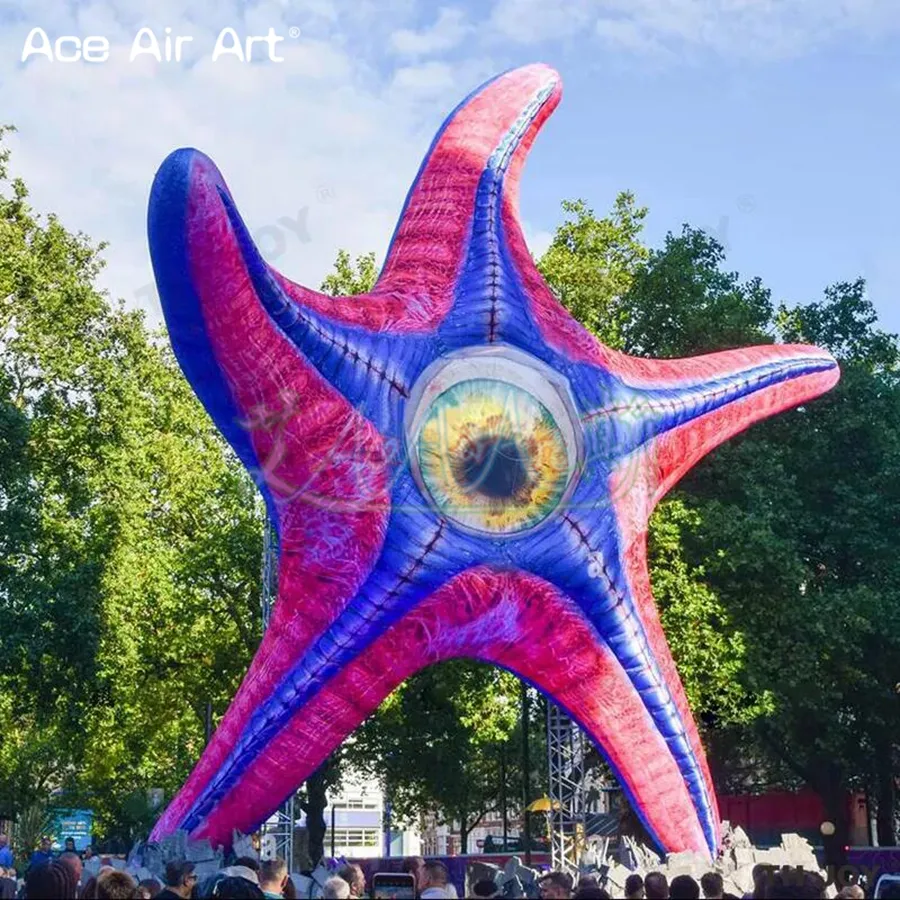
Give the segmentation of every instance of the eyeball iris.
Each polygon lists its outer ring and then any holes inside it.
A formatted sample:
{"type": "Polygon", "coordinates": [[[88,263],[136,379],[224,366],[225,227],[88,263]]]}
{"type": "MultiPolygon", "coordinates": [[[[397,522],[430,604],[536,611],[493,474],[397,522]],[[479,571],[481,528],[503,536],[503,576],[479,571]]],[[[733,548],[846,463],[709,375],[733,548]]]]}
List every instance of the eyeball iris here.
{"type": "Polygon", "coordinates": [[[558,506],[570,478],[570,460],[563,434],[550,411],[528,391],[503,381],[480,378],[460,381],[436,397],[428,409],[417,439],[418,462],[422,478],[437,507],[446,515],[475,530],[498,533],[516,532],[535,526],[558,506]]]}

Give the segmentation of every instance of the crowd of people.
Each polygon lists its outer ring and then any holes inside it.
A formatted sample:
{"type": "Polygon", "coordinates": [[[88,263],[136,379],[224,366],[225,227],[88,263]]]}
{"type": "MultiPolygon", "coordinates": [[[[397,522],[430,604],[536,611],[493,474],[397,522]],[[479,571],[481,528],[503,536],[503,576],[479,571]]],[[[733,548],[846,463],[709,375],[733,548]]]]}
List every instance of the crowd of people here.
{"type": "MultiPolygon", "coordinates": [[[[89,874],[84,863],[94,858],[92,848],[76,853],[74,842],[67,838],[63,852],[55,856],[47,839],[31,855],[23,878],[19,878],[5,834],[0,836],[0,900],[132,900],[192,900],[196,898],[284,898],[290,900],[298,896],[284,859],[276,858],[262,861],[242,856],[226,867],[201,879],[192,861],[170,861],[165,868],[164,883],[152,877],[141,881],[103,857],[95,874],[89,874]]],[[[634,873],[627,878],[622,895],[628,900],[736,900],[737,896],[725,892],[722,875],[709,871],[698,881],[686,874],[669,879],[658,871],[643,876],[634,873]]],[[[818,900],[826,896],[826,882],[818,873],[757,866],[753,873],[754,889],[740,900],[773,900],[777,898],[818,900]]],[[[559,871],[543,875],[538,882],[541,900],[600,900],[614,896],[600,883],[599,876],[588,873],[577,880],[559,871]]],[[[416,856],[405,863],[404,870],[413,877],[420,900],[459,900],[445,864],[416,856]]],[[[322,885],[322,896],[329,900],[360,900],[372,894],[362,867],[349,863],[336,870],[322,885]]],[[[495,881],[483,879],[470,886],[472,895],[479,898],[503,897],[503,890],[495,881]]],[[[837,895],[844,900],[864,900],[865,894],[858,885],[845,886],[837,895]]]]}

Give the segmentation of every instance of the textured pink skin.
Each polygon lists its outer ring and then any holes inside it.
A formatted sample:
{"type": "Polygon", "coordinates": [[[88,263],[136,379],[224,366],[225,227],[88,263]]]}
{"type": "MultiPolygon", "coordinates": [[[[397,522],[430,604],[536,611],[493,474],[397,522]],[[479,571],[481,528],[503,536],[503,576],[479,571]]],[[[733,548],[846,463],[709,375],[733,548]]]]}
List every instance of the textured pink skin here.
{"type": "Polygon", "coordinates": [[[278,499],[282,550],[278,597],[271,624],[241,686],[213,738],[185,785],[153,829],[157,837],[176,827],[181,816],[223,762],[250,715],[271,692],[272,687],[355,594],[381,548],[390,505],[385,453],[381,436],[299,354],[271,323],[253,292],[215,185],[224,183],[212,163],[198,158],[192,176],[188,223],[194,280],[212,345],[240,409],[249,410],[248,423],[254,447],[272,494],[278,499]],[[362,454],[349,454],[343,462],[334,452],[335,435],[346,434],[345,445],[355,442],[362,454]],[[358,470],[360,457],[367,462],[364,472],[358,470]],[[360,498],[357,504],[347,504],[347,497],[360,498]],[[291,498],[300,490],[303,498],[291,498]]]}
{"type": "Polygon", "coordinates": [[[468,249],[468,231],[473,212],[477,184],[494,149],[513,125],[530,98],[541,89],[555,84],[554,92],[515,151],[504,181],[506,191],[515,193],[522,164],[539,129],[560,100],[561,88],[558,73],[545,65],[531,65],[499,77],[461,109],[443,131],[415,183],[376,287],[370,293],[349,298],[325,295],[298,285],[279,275],[279,281],[289,295],[300,304],[344,323],[363,325],[374,332],[417,333],[434,331],[449,311],[459,271],[468,249]]]}
{"type": "Polygon", "coordinates": [[[647,559],[647,526],[650,515],[658,502],[696,462],[717,446],[755,422],[796,406],[829,390],[839,379],[838,371],[833,370],[803,377],[775,385],[675,429],[647,444],[636,454],[637,460],[623,462],[612,477],[611,494],[615,499],[627,579],[654,657],[682,719],[688,739],[700,765],[716,815],[717,841],[720,836],[720,824],[715,793],[705,754],[684,690],[663,631],[649,581],[647,559]]]}
{"type": "Polygon", "coordinates": [[[613,764],[625,774],[627,786],[639,800],[652,793],[653,802],[647,806],[647,816],[664,841],[706,846],[685,782],[635,690],[616,660],[568,599],[536,576],[477,567],[454,579],[389,629],[296,714],[194,834],[220,844],[231,840],[231,828],[250,828],[268,812],[270,784],[296,782],[313,772],[337,744],[362,722],[397,685],[423,667],[457,656],[473,657],[502,666],[532,682],[576,714],[595,742],[605,747],[613,764]],[[692,823],[696,833],[685,834],[685,822],[692,823]],[[290,760],[290,773],[282,771],[284,760],[290,760]]]}
{"type": "MultiPolygon", "coordinates": [[[[327,629],[356,592],[382,547],[389,508],[388,452],[380,435],[308,365],[272,324],[255,297],[216,189],[225,185],[212,163],[199,157],[192,174],[188,232],[193,278],[216,357],[239,408],[247,411],[253,446],[273,495],[278,499],[282,541],[279,592],[272,623],[241,688],[195,771],[154,829],[155,839],[172,831],[225,759],[252,713],[316,637],[327,629]],[[338,461],[333,448],[352,441],[365,452],[361,468],[358,451],[338,461]]],[[[530,575],[492,572],[480,567],[442,589],[388,631],[301,710],[244,773],[240,781],[193,834],[229,844],[232,827],[250,827],[268,812],[272,797],[314,770],[329,752],[398,683],[423,666],[452,656],[473,655],[516,671],[568,706],[598,743],[603,743],[664,845],[707,851],[697,814],[676,763],[618,664],[566,598],[530,575]]],[[[503,181],[502,216],[507,244],[529,298],[534,319],[549,343],[572,359],[605,367],[633,386],[685,385],[739,372],[761,363],[827,355],[813,347],[757,347],[684,360],[637,360],[604,347],[569,315],[542,281],[533,264],[518,223],[516,190],[530,144],[561,98],[558,75],[546,66],[530,66],[501,77],[468,102],[441,135],[411,194],[381,278],[371,295],[335,299],[293,284],[273,271],[293,300],[339,321],[386,333],[426,333],[435,329],[450,309],[454,286],[467,251],[476,185],[495,147],[539,89],[553,87],[517,148],[503,181]]],[[[646,567],[646,522],[655,503],[704,453],[753,422],[824,392],[838,379],[837,370],[776,385],[665,434],[621,465],[613,483],[628,579],[653,653],[682,718],[715,811],[715,797],[700,741],[653,603],[646,567]]]]}

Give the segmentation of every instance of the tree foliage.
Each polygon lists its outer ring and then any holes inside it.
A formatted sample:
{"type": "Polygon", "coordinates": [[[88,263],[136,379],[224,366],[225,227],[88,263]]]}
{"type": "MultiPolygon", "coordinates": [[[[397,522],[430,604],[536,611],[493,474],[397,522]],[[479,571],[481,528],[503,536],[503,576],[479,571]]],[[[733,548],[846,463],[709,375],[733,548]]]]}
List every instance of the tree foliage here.
{"type": "Polygon", "coordinates": [[[7,175],[8,153],[0,157],[0,386],[0,622],[0,807],[13,814],[59,790],[94,806],[100,829],[127,839],[133,792],[159,786],[171,794],[186,776],[203,746],[206,703],[223,713],[256,644],[261,519],[249,481],[226,448],[161,340],[154,339],[140,313],[111,302],[92,285],[101,267],[100,246],[67,231],[55,217],[41,218],[28,207],[26,186],[7,175]]]}

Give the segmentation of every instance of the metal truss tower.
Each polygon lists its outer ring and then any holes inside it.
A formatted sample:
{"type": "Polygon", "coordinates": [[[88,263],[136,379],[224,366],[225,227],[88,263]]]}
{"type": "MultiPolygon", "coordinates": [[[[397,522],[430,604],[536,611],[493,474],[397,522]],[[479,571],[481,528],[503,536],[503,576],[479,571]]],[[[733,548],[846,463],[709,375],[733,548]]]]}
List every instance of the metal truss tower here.
{"type": "Polygon", "coordinates": [[[547,705],[547,733],[550,811],[551,864],[554,869],[577,875],[579,858],[585,846],[587,806],[585,768],[587,745],[581,729],[549,699],[547,705]]]}
{"type": "MultiPolygon", "coordinates": [[[[285,860],[289,873],[294,871],[294,828],[295,822],[294,793],[284,804],[261,828],[261,847],[266,857],[278,856],[285,860]]],[[[263,630],[268,628],[277,592],[278,576],[278,546],[277,533],[271,520],[267,515],[264,533],[264,545],[262,567],[262,592],[261,601],[263,630]]]]}

